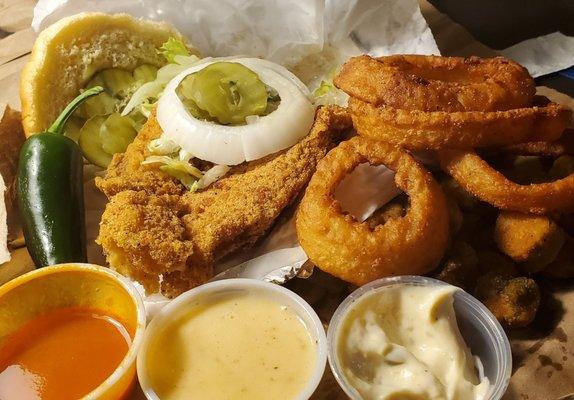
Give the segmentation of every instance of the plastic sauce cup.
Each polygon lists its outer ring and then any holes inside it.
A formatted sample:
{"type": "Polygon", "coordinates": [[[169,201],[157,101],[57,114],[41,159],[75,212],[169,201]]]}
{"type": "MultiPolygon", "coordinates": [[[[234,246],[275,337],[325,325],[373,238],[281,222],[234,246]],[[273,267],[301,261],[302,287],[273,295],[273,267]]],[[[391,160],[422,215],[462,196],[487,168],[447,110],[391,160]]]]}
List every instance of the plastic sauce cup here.
{"type": "Polygon", "coordinates": [[[152,386],[150,374],[153,367],[149,367],[150,359],[149,353],[152,345],[165,326],[187,312],[191,304],[207,300],[212,296],[217,297],[222,294],[248,291],[265,294],[269,298],[287,306],[299,317],[316,343],[316,360],[311,374],[305,387],[294,400],[306,400],[310,398],[319,384],[325,369],[327,358],[327,342],[324,328],[318,316],[309,304],[295,293],[279,285],[254,279],[242,279],[238,278],[216,281],[199,286],[180,295],[162,309],[153,319],[146,330],[143,342],[137,360],[137,373],[141,387],[147,399],[152,400],[160,400],[152,386]]]}
{"type": "MultiPolygon", "coordinates": [[[[512,369],[512,359],[509,341],[502,327],[489,310],[478,300],[463,290],[459,290],[454,295],[454,309],[459,329],[464,340],[474,356],[479,358],[483,366],[483,371],[479,371],[481,380],[484,376],[489,379],[490,386],[484,400],[500,400],[508,387],[512,369]]],[[[442,286],[450,284],[434,279],[418,276],[400,276],[379,279],[359,288],[348,296],[336,310],[330,323],[327,336],[329,365],[338,383],[349,397],[354,400],[361,400],[362,396],[347,380],[341,368],[337,350],[341,323],[355,303],[364,296],[379,292],[390,286],[399,285],[430,286],[442,286]]]]}
{"type": "Polygon", "coordinates": [[[73,263],[56,265],[35,270],[12,280],[0,287],[0,341],[37,316],[65,307],[94,308],[109,312],[111,316],[116,316],[133,328],[133,337],[127,353],[113,373],[91,392],[84,396],[83,400],[107,399],[112,400],[126,398],[135,384],[135,368],[136,356],[142,341],[146,323],[145,310],[141,296],[135,287],[124,277],[108,268],[90,264],[73,263]]]}

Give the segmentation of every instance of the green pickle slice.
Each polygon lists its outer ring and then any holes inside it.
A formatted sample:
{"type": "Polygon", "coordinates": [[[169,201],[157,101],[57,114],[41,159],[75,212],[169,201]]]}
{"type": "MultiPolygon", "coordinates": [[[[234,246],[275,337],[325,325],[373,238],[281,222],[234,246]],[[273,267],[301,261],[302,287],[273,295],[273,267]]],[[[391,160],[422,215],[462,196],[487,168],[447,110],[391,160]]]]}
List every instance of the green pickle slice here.
{"type": "Polygon", "coordinates": [[[244,124],[247,116],[264,114],[267,108],[268,94],[266,85],[255,72],[241,64],[232,62],[218,62],[209,65],[201,70],[188,76],[182,81],[177,90],[177,94],[193,116],[202,119],[207,119],[224,124],[237,125],[244,124]]]}
{"type": "Polygon", "coordinates": [[[67,121],[65,125],[64,131],[64,135],[68,137],[76,142],[78,141],[80,133],[83,123],[82,119],[78,118],[79,117],[71,116],[67,121]]]}
{"type": "Polygon", "coordinates": [[[129,116],[123,116],[119,113],[133,92],[142,85],[156,78],[158,68],[144,63],[132,72],[116,68],[105,69],[94,75],[86,85],[85,90],[98,85],[104,87],[105,92],[90,98],[80,106],[66,127],[66,135],[77,141],[86,159],[92,163],[101,167],[107,167],[111,161],[113,154],[123,152],[136,136],[139,128],[146,120],[145,116],[133,111],[129,116]]]}
{"type": "Polygon", "coordinates": [[[125,97],[131,93],[135,84],[135,80],[132,72],[116,68],[112,68],[110,69],[102,70],[98,75],[103,79],[104,87],[108,93],[115,97],[125,97]]]}
{"type": "Polygon", "coordinates": [[[135,138],[137,134],[137,131],[131,118],[122,116],[118,113],[113,113],[101,124],[99,133],[101,142],[101,146],[104,151],[110,154],[121,153],[125,151],[127,147],[135,138]]]}
{"type": "Polygon", "coordinates": [[[155,80],[157,75],[158,68],[152,65],[145,64],[136,68],[133,72],[133,77],[137,82],[143,84],[155,80]]]}
{"type": "MultiPolygon", "coordinates": [[[[88,99],[79,107],[75,113],[76,116],[86,119],[96,116],[100,115],[100,116],[114,113],[118,104],[118,100],[115,99],[106,92],[103,92],[99,94],[88,99]]],[[[97,85],[92,86],[85,88],[87,89],[97,85]]]]}
{"type": "Polygon", "coordinates": [[[103,168],[106,168],[112,160],[112,155],[104,151],[100,137],[100,126],[108,119],[104,116],[94,116],[86,121],[82,128],[81,127],[78,143],[84,156],[88,161],[103,168]]]}

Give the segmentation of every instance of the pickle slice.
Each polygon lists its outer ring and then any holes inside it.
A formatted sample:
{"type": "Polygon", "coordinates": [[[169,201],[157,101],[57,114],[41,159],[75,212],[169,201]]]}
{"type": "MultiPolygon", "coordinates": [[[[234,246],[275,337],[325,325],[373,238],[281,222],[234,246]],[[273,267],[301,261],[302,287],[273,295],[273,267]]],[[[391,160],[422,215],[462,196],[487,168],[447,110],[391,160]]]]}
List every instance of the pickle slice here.
{"type": "MultiPolygon", "coordinates": [[[[115,99],[106,92],[103,92],[86,100],[77,110],[74,115],[86,119],[96,116],[101,116],[110,114],[115,112],[116,108],[118,104],[118,100],[115,99]]],[[[87,87],[88,90],[90,87],[87,87]]]]}
{"type": "Polygon", "coordinates": [[[138,82],[138,86],[145,83],[155,80],[157,75],[158,68],[152,65],[147,64],[143,64],[135,69],[133,73],[134,80],[138,82]]]}
{"type": "Polygon", "coordinates": [[[118,113],[113,113],[100,125],[99,135],[102,149],[108,154],[123,153],[129,144],[133,141],[137,134],[135,124],[132,119],[126,116],[122,116],[118,113]]]}
{"type": "Polygon", "coordinates": [[[135,84],[135,80],[132,72],[116,68],[111,68],[109,69],[105,69],[98,73],[103,80],[104,87],[109,94],[113,97],[125,97],[131,93],[135,84]]]}
{"type": "Polygon", "coordinates": [[[210,65],[184,79],[177,90],[178,95],[187,106],[191,114],[198,118],[204,119],[204,113],[199,112],[198,109],[203,111],[219,123],[237,125],[245,123],[245,117],[253,115],[263,115],[267,108],[268,93],[266,85],[261,81],[256,73],[239,63],[227,62],[218,62],[210,65]],[[195,106],[190,106],[190,102],[194,102],[195,106]]]}
{"type": "Polygon", "coordinates": [[[84,156],[89,162],[106,169],[112,159],[112,155],[103,150],[102,143],[100,137],[100,128],[107,118],[104,116],[94,116],[86,121],[82,128],[81,127],[78,143],[84,156]]]}
{"type": "Polygon", "coordinates": [[[81,129],[83,124],[81,119],[77,117],[73,116],[69,118],[65,124],[64,131],[64,135],[70,138],[76,142],[78,141],[81,129]]]}

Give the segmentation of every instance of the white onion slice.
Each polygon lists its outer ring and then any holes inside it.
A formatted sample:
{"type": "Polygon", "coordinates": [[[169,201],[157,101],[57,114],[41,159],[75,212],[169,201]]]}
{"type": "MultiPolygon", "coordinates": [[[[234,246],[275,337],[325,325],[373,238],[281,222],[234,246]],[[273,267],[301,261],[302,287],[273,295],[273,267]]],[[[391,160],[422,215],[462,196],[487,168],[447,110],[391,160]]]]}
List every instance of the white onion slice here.
{"type": "Polygon", "coordinates": [[[269,114],[255,119],[248,124],[239,126],[227,126],[197,119],[191,115],[176,94],[177,87],[185,77],[204,68],[220,59],[213,59],[200,65],[195,65],[176,76],[167,86],[158,103],[157,112],[157,119],[163,131],[162,137],[172,140],[199,159],[225,165],[235,165],[247,161],[255,160],[294,145],[309,132],[314,120],[314,107],[309,98],[308,90],[296,77],[284,68],[271,62],[253,58],[231,58],[225,57],[226,61],[239,63],[254,71],[266,85],[276,90],[281,98],[278,108],[269,114]]]}
{"type": "Polygon", "coordinates": [[[207,187],[221,178],[231,169],[229,166],[223,165],[215,165],[204,173],[202,177],[198,180],[197,185],[198,189],[202,189],[207,187]]]}

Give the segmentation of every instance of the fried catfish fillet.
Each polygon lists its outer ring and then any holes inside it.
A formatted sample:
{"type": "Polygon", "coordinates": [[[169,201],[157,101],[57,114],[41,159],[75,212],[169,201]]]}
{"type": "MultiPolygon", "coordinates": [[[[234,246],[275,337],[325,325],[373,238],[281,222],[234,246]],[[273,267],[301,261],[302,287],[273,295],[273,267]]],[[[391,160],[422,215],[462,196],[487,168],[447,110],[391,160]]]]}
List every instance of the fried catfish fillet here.
{"type": "Polygon", "coordinates": [[[213,274],[214,263],[231,252],[254,244],[271,226],[283,209],[289,205],[306,185],[314,172],[318,161],[337,143],[342,135],[351,129],[352,123],[346,111],[337,107],[326,107],[318,110],[314,124],[309,134],[293,147],[259,160],[234,167],[226,176],[205,189],[190,193],[181,184],[152,165],[140,164],[148,156],[147,143],[161,135],[161,129],[154,116],[149,120],[124,154],[115,156],[104,178],[99,179],[95,182],[110,200],[102,217],[98,242],[103,248],[109,264],[118,271],[141,282],[149,292],[161,291],[165,295],[172,297],[209,279],[213,274]]]}

